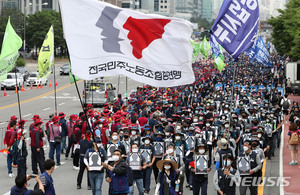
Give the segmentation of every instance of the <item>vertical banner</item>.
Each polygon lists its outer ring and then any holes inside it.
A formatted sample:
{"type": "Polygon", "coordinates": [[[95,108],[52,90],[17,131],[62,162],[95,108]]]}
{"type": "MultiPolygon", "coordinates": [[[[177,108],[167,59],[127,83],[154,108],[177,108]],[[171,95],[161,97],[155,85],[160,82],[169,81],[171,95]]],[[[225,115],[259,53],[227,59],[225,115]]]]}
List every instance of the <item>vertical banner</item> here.
{"type": "Polygon", "coordinates": [[[255,37],[257,33],[259,22],[259,6],[257,0],[239,0],[241,1],[233,0],[227,0],[223,2],[223,3],[218,16],[215,22],[210,30],[211,34],[213,34],[217,41],[234,59],[238,59],[238,57],[241,53],[249,48],[251,48],[254,43],[255,37]]]}
{"type": "Polygon", "coordinates": [[[51,74],[52,68],[52,67],[54,64],[54,34],[52,24],[46,36],[42,46],[39,53],[38,62],[39,78],[44,78],[51,74]]]}

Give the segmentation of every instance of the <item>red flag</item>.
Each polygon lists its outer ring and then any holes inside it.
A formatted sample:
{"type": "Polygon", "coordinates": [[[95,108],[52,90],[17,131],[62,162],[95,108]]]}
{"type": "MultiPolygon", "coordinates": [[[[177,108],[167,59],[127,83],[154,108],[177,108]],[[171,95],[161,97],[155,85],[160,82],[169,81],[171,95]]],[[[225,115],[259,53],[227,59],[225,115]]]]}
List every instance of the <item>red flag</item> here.
{"type": "Polygon", "coordinates": [[[194,169],[195,167],[195,161],[191,161],[193,162],[190,162],[190,164],[194,169]]]}
{"type": "Polygon", "coordinates": [[[4,154],[5,155],[9,154],[10,152],[6,149],[2,149],[1,151],[0,149],[0,153],[4,154]]]}

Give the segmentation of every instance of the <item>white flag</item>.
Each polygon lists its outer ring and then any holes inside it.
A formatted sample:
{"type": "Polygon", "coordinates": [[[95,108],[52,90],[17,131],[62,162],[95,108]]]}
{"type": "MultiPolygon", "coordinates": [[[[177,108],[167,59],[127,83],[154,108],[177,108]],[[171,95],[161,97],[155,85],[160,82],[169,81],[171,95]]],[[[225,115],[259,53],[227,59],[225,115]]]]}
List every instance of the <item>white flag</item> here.
{"type": "Polygon", "coordinates": [[[121,74],[125,75],[137,81],[159,87],[168,87],[188,84],[192,84],[195,80],[194,74],[192,68],[192,54],[193,50],[189,41],[192,33],[192,24],[186,20],[155,15],[144,14],[133,10],[122,9],[106,3],[93,0],[60,0],[61,11],[62,15],[65,38],[68,46],[73,74],[85,80],[90,80],[104,76],[111,76],[121,74]]]}

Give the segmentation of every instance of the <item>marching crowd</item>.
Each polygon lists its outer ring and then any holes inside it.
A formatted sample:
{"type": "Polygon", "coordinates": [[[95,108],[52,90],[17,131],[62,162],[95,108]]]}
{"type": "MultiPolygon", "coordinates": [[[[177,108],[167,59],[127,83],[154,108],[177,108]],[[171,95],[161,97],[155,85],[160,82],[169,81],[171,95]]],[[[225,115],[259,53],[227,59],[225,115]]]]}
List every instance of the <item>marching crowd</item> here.
{"type": "Polygon", "coordinates": [[[256,63],[249,64],[245,56],[237,63],[226,58],[227,65],[223,73],[218,73],[211,59],[199,61],[193,64],[196,80],[193,85],[168,88],[157,88],[149,86],[138,87],[136,92],[132,93],[126,104],[120,95],[113,104],[105,104],[101,113],[91,105],[87,105],[79,114],[73,114],[66,118],[64,112],[50,116],[50,120],[42,127],[43,123],[39,116],[35,115],[29,129],[25,130],[24,125],[26,121],[12,117],[5,135],[4,143],[8,150],[7,163],[9,176],[13,178],[12,165],[17,165],[18,173],[16,184],[12,189],[12,195],[27,188],[26,181],[34,177],[38,182],[36,188],[36,193],[55,194],[51,175],[55,165],[60,166],[61,155],[73,159],[73,169],[78,170],[77,189],[81,189],[82,179],[85,170],[88,174],[88,187],[94,195],[102,194],[102,187],[103,182],[109,182],[109,192],[103,192],[103,194],[133,194],[135,184],[140,195],[144,194],[171,195],[183,194],[185,190],[192,190],[194,195],[207,194],[207,185],[213,185],[218,195],[234,195],[238,189],[241,194],[245,194],[248,188],[252,195],[258,194],[258,186],[262,181],[262,165],[267,157],[271,160],[281,141],[282,124],[290,122],[288,134],[292,159],[291,165],[297,165],[297,156],[299,141],[300,116],[298,103],[289,101],[287,94],[283,93],[277,87],[285,87],[286,79],[284,77],[285,59],[279,56],[272,56],[273,67],[269,68],[256,63]],[[28,157],[25,135],[29,131],[32,156],[28,157]],[[33,175],[26,176],[27,172],[26,158],[31,158],[33,175]],[[50,148],[49,154],[44,153],[43,147],[48,141],[50,148]],[[213,181],[207,180],[213,166],[216,170],[213,174],[213,181]],[[150,192],[150,185],[152,181],[156,183],[155,191],[150,192]],[[151,180],[152,173],[156,181],[151,180]],[[45,161],[45,156],[50,158],[45,161]],[[233,73],[236,69],[235,78],[233,73]],[[37,176],[40,170],[41,175],[37,176]]]}

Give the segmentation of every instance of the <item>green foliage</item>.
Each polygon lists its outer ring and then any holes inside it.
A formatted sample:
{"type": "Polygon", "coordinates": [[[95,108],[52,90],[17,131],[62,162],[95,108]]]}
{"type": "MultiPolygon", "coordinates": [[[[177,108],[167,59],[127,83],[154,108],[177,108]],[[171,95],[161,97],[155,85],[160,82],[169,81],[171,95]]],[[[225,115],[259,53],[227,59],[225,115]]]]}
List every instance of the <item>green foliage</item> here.
{"type": "Polygon", "coordinates": [[[207,21],[207,20],[200,17],[194,17],[189,20],[193,23],[198,23],[199,30],[201,27],[204,27],[205,30],[210,30],[211,26],[213,25],[214,21],[210,22],[207,21]]]}
{"type": "Polygon", "coordinates": [[[35,46],[39,49],[41,47],[45,37],[51,25],[53,25],[54,31],[54,45],[55,47],[59,47],[66,48],[65,42],[63,37],[63,33],[62,24],[60,13],[52,10],[46,10],[48,11],[37,12],[34,14],[28,16],[26,20],[27,22],[26,33],[26,37],[27,45],[32,48],[35,46]]]}
{"type": "Polygon", "coordinates": [[[0,48],[1,48],[6,27],[9,16],[10,16],[10,18],[11,24],[18,35],[23,39],[23,28],[24,24],[23,19],[24,21],[24,16],[22,12],[21,14],[21,11],[17,9],[13,9],[5,7],[2,10],[0,17],[0,48]]]}
{"type": "Polygon", "coordinates": [[[23,58],[19,57],[16,62],[16,66],[19,67],[24,67],[26,64],[25,60],[23,58]]]}
{"type": "Polygon", "coordinates": [[[299,60],[300,58],[300,0],[292,0],[287,4],[286,5],[286,9],[284,10],[277,10],[282,14],[275,18],[271,17],[267,22],[272,25],[273,31],[272,35],[273,39],[273,41],[272,41],[280,55],[285,55],[289,56],[293,60],[299,60]]]}

